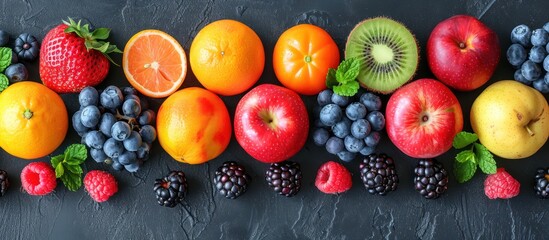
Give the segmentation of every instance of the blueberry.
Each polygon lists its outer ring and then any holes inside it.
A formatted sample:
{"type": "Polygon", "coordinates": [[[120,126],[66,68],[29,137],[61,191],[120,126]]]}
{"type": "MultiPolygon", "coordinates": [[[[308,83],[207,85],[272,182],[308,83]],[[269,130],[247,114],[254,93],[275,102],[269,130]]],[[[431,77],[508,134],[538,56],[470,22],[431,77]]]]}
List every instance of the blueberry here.
{"type": "Polygon", "coordinates": [[[314,130],[312,135],[314,143],[318,146],[322,146],[327,143],[326,142],[330,136],[329,132],[326,129],[322,128],[318,128],[314,130]]]}
{"type": "Polygon", "coordinates": [[[97,106],[91,105],[84,107],[81,111],[81,120],[83,125],[89,128],[94,128],[98,124],[101,117],[101,115],[100,111],[97,106]]]}
{"type": "Polygon", "coordinates": [[[544,82],[545,80],[546,84],[549,84],[549,72],[547,72],[544,77],[544,82]]]}
{"type": "Polygon", "coordinates": [[[371,131],[371,127],[369,122],[364,119],[360,119],[358,120],[353,122],[351,126],[351,135],[358,139],[363,139],[370,134],[371,131]]]}
{"type": "Polygon", "coordinates": [[[517,69],[514,74],[514,79],[517,81],[529,86],[530,84],[531,86],[532,82],[526,79],[522,74],[522,73],[521,69],[517,69]]]}
{"type": "Polygon", "coordinates": [[[141,125],[145,125],[152,124],[154,121],[156,116],[154,111],[149,109],[142,112],[140,116],[138,118],[138,123],[141,125]]]}
{"type": "Polygon", "coordinates": [[[522,63],[526,60],[527,56],[526,50],[525,49],[522,45],[518,44],[513,44],[508,48],[507,53],[507,57],[508,61],[511,65],[516,67],[520,67],[522,63]]]}
{"type": "Polygon", "coordinates": [[[137,151],[140,146],[141,146],[142,142],[141,135],[139,135],[139,133],[135,131],[132,131],[129,137],[123,141],[123,144],[126,150],[131,151],[137,151]]]}
{"type": "Polygon", "coordinates": [[[85,137],[85,142],[88,147],[96,149],[102,149],[104,144],[106,140],[106,138],[101,132],[97,131],[93,130],[95,131],[91,131],[87,133],[85,137]]]}
{"type": "Polygon", "coordinates": [[[349,135],[344,138],[344,145],[347,150],[347,151],[355,153],[359,152],[364,146],[366,144],[360,139],[358,139],[350,135],[349,135]]]}
{"type": "Polygon", "coordinates": [[[379,133],[380,132],[373,131],[375,132],[371,132],[364,140],[364,142],[367,146],[372,147],[373,147],[377,146],[379,142],[381,137],[379,133]]]}
{"type": "Polygon", "coordinates": [[[112,168],[117,171],[120,171],[124,169],[124,165],[121,164],[116,160],[117,161],[113,160],[112,164],[112,168]]]}
{"type": "Polygon", "coordinates": [[[23,33],[19,35],[15,41],[15,45],[14,50],[17,54],[19,59],[28,60],[26,61],[31,61],[37,58],[39,54],[39,44],[36,38],[33,36],[27,33],[23,33]]]}
{"type": "Polygon", "coordinates": [[[353,102],[346,107],[345,111],[346,115],[349,119],[354,121],[365,117],[367,113],[367,109],[365,105],[359,102],[353,102]]]}
{"type": "Polygon", "coordinates": [[[541,75],[541,69],[538,64],[535,63],[530,60],[528,60],[524,62],[521,67],[521,72],[523,76],[524,76],[526,80],[533,81],[537,80],[541,75]]]}
{"type": "Polygon", "coordinates": [[[108,112],[107,112],[102,115],[102,116],[99,123],[99,129],[102,133],[108,137],[111,137],[111,130],[113,125],[117,122],[116,117],[112,114],[108,112]]]}
{"type": "Polygon", "coordinates": [[[343,138],[350,134],[350,130],[352,121],[351,122],[348,118],[344,117],[343,120],[333,125],[331,129],[333,133],[336,137],[343,138]]]}
{"type": "Polygon", "coordinates": [[[328,152],[332,154],[336,154],[344,150],[345,148],[343,139],[333,136],[327,140],[325,147],[328,152]]]}
{"type": "Polygon", "coordinates": [[[377,111],[369,112],[366,118],[369,122],[373,131],[381,131],[385,126],[385,120],[384,116],[381,112],[377,111]]]}
{"type": "Polygon", "coordinates": [[[124,165],[127,165],[132,164],[137,162],[137,157],[135,152],[129,151],[127,151],[123,153],[117,158],[118,162],[124,165]]]}
{"type": "Polygon", "coordinates": [[[123,121],[116,121],[111,128],[111,137],[115,139],[115,140],[122,141],[126,139],[130,136],[132,132],[130,127],[129,124],[123,121]]]}
{"type": "Polygon", "coordinates": [[[549,41],[549,33],[543,29],[541,27],[540,29],[536,29],[532,31],[531,38],[531,42],[533,46],[545,46],[549,41]]]}
{"type": "Polygon", "coordinates": [[[369,92],[362,94],[359,101],[366,107],[368,111],[378,111],[381,109],[382,103],[380,97],[370,92],[369,92]]]}
{"type": "Polygon", "coordinates": [[[137,162],[132,164],[126,165],[124,165],[124,168],[129,172],[137,172],[142,164],[144,162],[140,160],[137,160],[137,162]]]}
{"type": "Polygon", "coordinates": [[[366,145],[366,146],[363,147],[359,152],[361,155],[366,156],[367,156],[374,153],[375,151],[375,147],[371,147],[366,145]]]}
{"type": "Polygon", "coordinates": [[[337,95],[339,94],[333,93],[331,99],[332,103],[339,105],[337,106],[346,107],[344,106],[348,105],[350,98],[345,96],[337,95]]]}
{"type": "Polygon", "coordinates": [[[151,145],[147,143],[143,142],[141,146],[138,149],[136,153],[138,159],[142,159],[146,161],[149,157],[149,153],[151,148],[151,145]]]}
{"type": "Polygon", "coordinates": [[[124,151],[124,148],[122,142],[118,141],[113,138],[110,138],[105,141],[105,142],[103,149],[106,155],[111,158],[116,158],[120,156],[124,151]]]}
{"type": "Polygon", "coordinates": [[[549,42],[546,46],[546,52],[549,53],[549,42]]]}
{"type": "Polygon", "coordinates": [[[72,125],[75,131],[80,132],[78,133],[85,132],[89,131],[89,128],[83,125],[81,119],[81,112],[80,110],[76,112],[75,112],[73,116],[72,117],[72,125]]]}
{"type": "Polygon", "coordinates": [[[90,106],[88,105],[93,105],[97,106],[99,101],[99,95],[97,90],[93,87],[88,86],[81,90],[81,91],[78,96],[80,106],[83,107],[90,106]]]}
{"type": "Polygon", "coordinates": [[[324,125],[328,126],[332,126],[338,122],[342,120],[343,114],[341,109],[338,105],[334,104],[327,104],[322,108],[319,117],[320,115],[320,120],[324,125]]]}
{"type": "Polygon", "coordinates": [[[547,72],[549,72],[549,55],[547,56],[546,56],[543,62],[543,69],[547,72]]]}
{"type": "Polygon", "coordinates": [[[142,126],[140,131],[139,132],[140,136],[141,134],[142,141],[149,143],[152,143],[156,138],[156,131],[154,127],[150,125],[145,125],[143,126],[142,126]]]}
{"type": "Polygon", "coordinates": [[[527,25],[522,24],[517,26],[511,31],[511,42],[520,44],[525,47],[529,47],[530,45],[530,41],[531,35],[532,33],[530,29],[527,25]]]}
{"type": "Polygon", "coordinates": [[[356,157],[356,155],[358,154],[347,151],[344,151],[346,150],[340,152],[336,154],[342,161],[349,162],[353,161],[356,157]]]}
{"type": "Polygon", "coordinates": [[[100,95],[100,102],[103,107],[110,109],[115,109],[119,107],[122,103],[123,96],[121,91],[118,87],[114,86],[108,86],[100,95]]]}
{"type": "Polygon", "coordinates": [[[0,47],[2,47],[6,46],[9,42],[9,35],[6,31],[2,30],[0,30],[0,47]]]}
{"type": "Polygon", "coordinates": [[[543,62],[545,57],[546,57],[546,52],[545,47],[539,46],[535,46],[530,49],[529,57],[529,61],[530,60],[536,63],[541,63],[543,62]]]}
{"type": "Polygon", "coordinates": [[[131,87],[124,87],[120,90],[124,93],[122,94],[126,96],[129,95],[135,95],[137,94],[137,90],[136,92],[135,88],[131,87]]]}
{"type": "Polygon", "coordinates": [[[99,163],[101,163],[105,161],[108,157],[102,149],[97,149],[93,148],[91,149],[90,150],[90,154],[92,158],[95,161],[99,163]]]}
{"type": "Polygon", "coordinates": [[[17,64],[13,64],[6,68],[5,73],[6,77],[9,79],[10,83],[13,83],[27,80],[28,78],[28,71],[26,67],[21,63],[15,63],[17,64]]]}
{"type": "Polygon", "coordinates": [[[318,94],[317,99],[318,105],[323,106],[328,104],[332,102],[331,100],[333,92],[331,89],[327,89],[322,91],[318,94]]]}
{"type": "Polygon", "coordinates": [[[549,93],[549,84],[546,83],[544,79],[544,78],[537,80],[533,82],[533,87],[542,93],[549,93]]]}
{"type": "Polygon", "coordinates": [[[130,117],[134,118],[138,117],[141,112],[141,107],[139,102],[133,99],[129,99],[125,100],[122,106],[122,110],[124,115],[130,117]]]}

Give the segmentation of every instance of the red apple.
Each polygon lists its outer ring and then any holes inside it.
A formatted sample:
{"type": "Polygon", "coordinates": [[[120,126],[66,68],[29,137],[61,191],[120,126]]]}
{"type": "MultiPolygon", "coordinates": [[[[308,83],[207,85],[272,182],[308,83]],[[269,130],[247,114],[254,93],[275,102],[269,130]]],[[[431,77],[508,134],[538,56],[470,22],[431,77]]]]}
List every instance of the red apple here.
{"type": "Polygon", "coordinates": [[[289,158],[298,152],[304,145],[306,141],[309,129],[309,122],[307,110],[302,100],[298,94],[286,88],[270,84],[263,84],[254,88],[242,97],[237,106],[235,113],[234,127],[236,139],[246,152],[259,161],[267,163],[271,163],[283,161],[289,158]]]}
{"type": "Polygon", "coordinates": [[[496,33],[474,17],[465,15],[457,15],[441,22],[434,28],[429,38],[427,45],[427,61],[431,70],[438,79],[447,85],[455,89],[462,91],[467,91],[475,89],[486,83],[490,78],[494,72],[500,57],[500,50],[499,41],[496,33]]]}
{"type": "Polygon", "coordinates": [[[419,79],[408,84],[397,90],[390,98],[386,107],[386,129],[389,137],[395,146],[407,155],[414,158],[432,158],[441,155],[450,149],[455,135],[461,131],[463,126],[463,119],[461,106],[456,97],[449,88],[437,80],[431,79],[419,79]]]}

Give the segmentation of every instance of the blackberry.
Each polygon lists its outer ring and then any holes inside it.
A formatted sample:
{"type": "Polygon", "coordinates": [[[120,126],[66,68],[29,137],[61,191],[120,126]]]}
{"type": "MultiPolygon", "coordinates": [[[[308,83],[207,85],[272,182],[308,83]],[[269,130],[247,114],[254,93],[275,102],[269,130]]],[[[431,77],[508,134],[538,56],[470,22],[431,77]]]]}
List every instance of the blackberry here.
{"type": "Polygon", "coordinates": [[[183,199],[188,189],[186,178],[184,172],[180,171],[170,171],[170,173],[165,177],[161,179],[155,179],[154,190],[159,205],[172,208],[183,201],[183,199]]]}
{"type": "Polygon", "coordinates": [[[0,197],[4,196],[6,192],[9,187],[9,181],[7,172],[3,170],[0,170],[0,197]]]}
{"type": "Polygon", "coordinates": [[[399,181],[397,173],[395,167],[393,159],[385,154],[370,154],[364,159],[360,165],[360,170],[361,178],[366,188],[370,194],[386,195],[388,192],[396,190],[399,181]]]}
{"type": "Polygon", "coordinates": [[[435,199],[441,196],[447,189],[448,179],[448,175],[446,170],[441,163],[434,159],[423,159],[419,160],[418,164],[414,170],[415,175],[414,182],[415,189],[423,196],[428,199],[435,199]]]}
{"type": "Polygon", "coordinates": [[[549,197],[549,168],[538,168],[536,172],[535,179],[535,183],[534,188],[536,195],[540,198],[544,199],[548,199],[549,197]]]}
{"type": "Polygon", "coordinates": [[[269,186],[276,192],[287,197],[291,197],[297,194],[301,187],[301,183],[302,175],[299,163],[288,161],[278,163],[273,163],[266,172],[266,180],[269,186]]]}
{"type": "Polygon", "coordinates": [[[248,182],[250,182],[251,178],[246,172],[244,168],[233,161],[224,162],[223,165],[216,170],[214,180],[215,186],[219,193],[229,199],[234,199],[246,192],[248,182]]]}

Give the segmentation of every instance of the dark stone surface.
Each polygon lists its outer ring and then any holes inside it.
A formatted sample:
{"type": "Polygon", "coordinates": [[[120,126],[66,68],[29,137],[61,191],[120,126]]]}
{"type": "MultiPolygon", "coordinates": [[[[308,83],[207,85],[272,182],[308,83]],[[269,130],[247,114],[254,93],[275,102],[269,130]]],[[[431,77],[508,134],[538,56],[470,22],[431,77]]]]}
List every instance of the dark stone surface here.
{"type": "MultiPolygon", "coordinates": [[[[521,182],[521,195],[510,200],[488,200],[483,193],[484,175],[477,173],[473,180],[465,184],[458,184],[451,175],[448,193],[436,201],[425,200],[413,189],[412,174],[415,161],[399,152],[384,135],[379,151],[387,152],[395,158],[401,182],[397,191],[384,197],[368,195],[359,178],[358,161],[346,165],[353,174],[354,187],[347,193],[339,196],[331,196],[320,193],[314,186],[315,172],[321,164],[334,158],[309,140],[305,148],[291,159],[301,164],[304,171],[303,189],[296,197],[288,198],[276,195],[268,188],[262,177],[268,166],[255,161],[248,156],[233,138],[228,148],[221,156],[207,164],[192,166],[175,162],[156,143],[150,160],[135,174],[114,171],[108,166],[97,164],[90,159],[85,165],[85,170],[104,169],[113,173],[119,182],[120,191],[106,203],[98,204],[93,202],[83,189],[73,193],[60,186],[50,196],[34,197],[21,192],[19,173],[28,162],[14,158],[0,150],[0,168],[9,171],[12,187],[0,201],[0,239],[278,239],[543,239],[549,232],[545,226],[547,201],[537,199],[532,189],[534,172],[537,167],[548,165],[546,157],[549,151],[546,145],[536,155],[524,160],[505,160],[497,158],[498,165],[505,168],[521,182]],[[215,169],[226,160],[235,160],[247,167],[253,179],[248,192],[236,200],[226,200],[213,192],[212,177],[215,169]],[[188,177],[190,190],[185,205],[172,209],[161,207],[156,204],[152,186],[154,179],[164,176],[171,168],[185,171],[188,177]]],[[[417,77],[431,77],[425,59],[425,45],[430,32],[437,23],[456,14],[469,14],[477,16],[500,36],[502,59],[491,82],[513,78],[513,68],[505,61],[505,50],[510,45],[509,35],[512,28],[521,23],[540,28],[549,19],[547,12],[549,5],[546,1],[497,1],[493,0],[445,1],[436,0],[422,1],[249,1],[130,1],[69,1],[5,0],[0,7],[0,27],[15,36],[24,31],[43,38],[47,31],[69,16],[86,18],[96,26],[112,27],[112,41],[122,48],[132,35],[142,29],[155,28],[168,32],[178,39],[188,53],[193,38],[202,27],[216,19],[229,18],[244,22],[256,31],[264,43],[267,63],[259,83],[276,83],[271,63],[273,47],[279,35],[286,29],[298,23],[309,22],[325,28],[334,38],[342,51],[347,35],[354,25],[365,18],[382,15],[388,16],[404,23],[415,33],[421,48],[421,60],[417,77]]],[[[474,99],[483,88],[475,91],[456,93],[464,109],[465,130],[470,130],[468,111],[474,99]]],[[[113,67],[100,89],[109,85],[128,86],[121,68],[113,67]]],[[[76,94],[62,95],[71,114],[78,109],[76,94]]],[[[60,153],[67,145],[81,141],[72,128],[63,144],[54,154],[60,153]]],[[[452,150],[438,159],[450,170],[456,151],[452,150]]],[[[232,114],[240,96],[222,98],[232,114]]],[[[194,76],[189,72],[183,87],[199,85],[194,76]]],[[[29,65],[31,76],[38,81],[38,65],[34,63],[29,65]]],[[[303,97],[311,112],[315,102],[314,97],[303,97]]],[[[121,56],[114,56],[115,61],[121,62],[121,56]]],[[[161,100],[156,100],[154,106],[159,107],[161,100]]],[[[50,161],[47,156],[38,161],[50,161]]]]}

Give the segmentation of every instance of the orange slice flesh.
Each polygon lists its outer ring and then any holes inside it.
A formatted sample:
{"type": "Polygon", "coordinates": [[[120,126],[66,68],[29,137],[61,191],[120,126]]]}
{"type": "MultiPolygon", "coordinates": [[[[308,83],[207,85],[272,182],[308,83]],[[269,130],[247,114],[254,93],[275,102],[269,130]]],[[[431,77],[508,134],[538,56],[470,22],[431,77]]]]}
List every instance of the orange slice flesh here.
{"type": "Polygon", "coordinates": [[[123,68],[125,76],[133,87],[144,95],[155,98],[165,98],[180,88],[185,78],[187,71],[187,60],[185,52],[177,40],[168,34],[162,31],[149,29],[138,32],[129,40],[124,49],[123,58],[123,68]]]}

